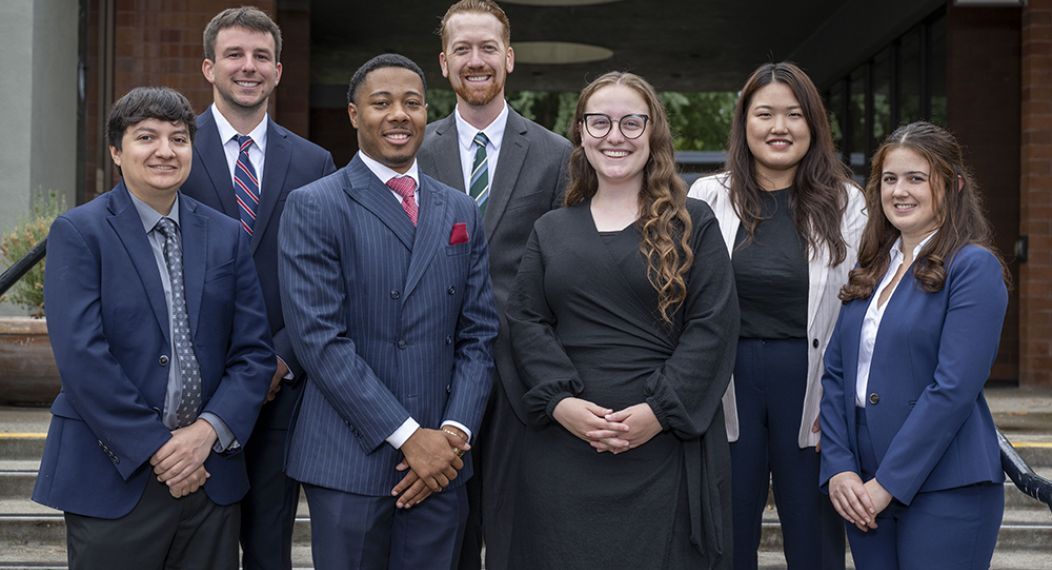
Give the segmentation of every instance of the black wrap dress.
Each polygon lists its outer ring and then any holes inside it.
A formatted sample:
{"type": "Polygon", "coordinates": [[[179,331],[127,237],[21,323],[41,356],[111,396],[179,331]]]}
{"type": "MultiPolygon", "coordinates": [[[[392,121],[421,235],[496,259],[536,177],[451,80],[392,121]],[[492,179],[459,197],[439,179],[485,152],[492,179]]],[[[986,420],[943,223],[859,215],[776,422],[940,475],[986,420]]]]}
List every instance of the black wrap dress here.
{"type": "Polygon", "coordinates": [[[534,226],[509,304],[508,321],[514,353],[528,391],[524,397],[531,425],[524,442],[520,486],[522,495],[513,533],[512,567],[533,570],[617,567],[646,569],[726,568],[730,557],[729,452],[721,404],[732,370],[740,320],[731,265],[713,213],[702,201],[687,200],[694,225],[689,241],[696,257],[687,277],[687,296],[668,326],[658,314],[658,296],[647,278],[638,223],[603,236],[597,231],[587,202],[544,215],[534,226]],[[646,444],[621,454],[599,453],[558,424],[551,415],[556,404],[570,395],[616,410],[646,401],[664,429],[646,444]]]}

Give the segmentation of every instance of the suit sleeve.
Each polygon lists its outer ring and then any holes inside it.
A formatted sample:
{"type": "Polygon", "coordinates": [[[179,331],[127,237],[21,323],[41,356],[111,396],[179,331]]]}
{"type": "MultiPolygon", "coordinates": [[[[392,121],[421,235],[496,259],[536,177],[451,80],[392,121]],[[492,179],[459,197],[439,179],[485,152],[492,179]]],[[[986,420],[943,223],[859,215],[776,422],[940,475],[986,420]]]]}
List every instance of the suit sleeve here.
{"type": "MultiPolygon", "coordinates": [[[[274,332],[273,336],[274,348],[277,356],[281,358],[289,368],[290,372],[293,377],[289,382],[293,384],[303,379],[304,371],[294,351],[291,340],[288,335],[287,328],[283,326],[282,328],[274,332]]],[[[325,150],[321,150],[321,173],[314,179],[319,179],[329,175],[335,172],[336,168],[330,152],[325,150]]]]}
{"type": "Polygon", "coordinates": [[[172,435],[163,424],[159,412],[151,408],[110,350],[103,326],[101,306],[101,258],[97,245],[91,245],[69,219],[60,215],[52,225],[47,241],[47,261],[45,273],[45,304],[48,315],[48,332],[62,381],[62,388],[73,407],[102,444],[112,450],[120,460],[114,463],[122,478],[126,480],[136,473],[172,435]]]}
{"type": "Polygon", "coordinates": [[[848,410],[845,403],[846,388],[843,367],[842,344],[844,313],[842,309],[825,351],[822,384],[823,391],[820,406],[821,448],[819,486],[826,491],[829,480],[836,474],[848,471],[859,473],[859,465],[849,433],[847,413],[854,413],[854,409],[848,410]]]}
{"type": "Polygon", "coordinates": [[[557,180],[556,179],[557,187],[553,189],[553,200],[551,205],[551,209],[557,209],[563,206],[565,194],[569,180],[569,172],[568,172],[571,150],[570,145],[565,145],[559,155],[559,164],[557,180]]]}
{"type": "Polygon", "coordinates": [[[242,446],[248,441],[265,398],[275,369],[274,354],[269,344],[269,331],[262,291],[250,252],[250,244],[244,232],[237,231],[236,279],[238,283],[234,293],[233,319],[229,344],[226,356],[224,374],[217,389],[201,411],[218,416],[242,446]]]}
{"type": "Polygon", "coordinates": [[[477,434],[491,388],[493,372],[492,346],[497,334],[499,324],[490,279],[486,242],[478,209],[472,204],[471,209],[475,217],[474,225],[475,231],[471,238],[471,257],[469,273],[465,282],[465,293],[457,326],[453,374],[444,419],[454,421],[467,427],[472,434],[477,434]]]}
{"type": "Polygon", "coordinates": [[[693,247],[695,258],[688,276],[687,295],[682,308],[684,325],[673,353],[647,380],[644,387],[646,399],[663,428],[673,431],[680,438],[694,438],[704,435],[719,410],[733,370],[740,319],[734,275],[726,249],[714,216],[704,206],[707,215],[695,221],[693,247]]]}
{"type": "Polygon", "coordinates": [[[948,304],[938,348],[937,364],[932,382],[919,396],[913,409],[893,439],[876,473],[876,479],[896,498],[908,506],[971,412],[987,380],[997,352],[1007,304],[1007,292],[998,260],[988,251],[973,246],[961,251],[953,261],[945,285],[948,289],[948,304]]]}
{"type": "Polygon", "coordinates": [[[375,450],[411,416],[358,353],[354,340],[347,336],[343,313],[347,292],[343,278],[343,262],[338,242],[340,227],[333,218],[333,208],[325,206],[314,192],[300,190],[290,193],[282,218],[279,236],[279,274],[283,311],[292,344],[312,385],[316,387],[346,423],[355,428],[360,436],[357,440],[366,453],[375,450]]]}

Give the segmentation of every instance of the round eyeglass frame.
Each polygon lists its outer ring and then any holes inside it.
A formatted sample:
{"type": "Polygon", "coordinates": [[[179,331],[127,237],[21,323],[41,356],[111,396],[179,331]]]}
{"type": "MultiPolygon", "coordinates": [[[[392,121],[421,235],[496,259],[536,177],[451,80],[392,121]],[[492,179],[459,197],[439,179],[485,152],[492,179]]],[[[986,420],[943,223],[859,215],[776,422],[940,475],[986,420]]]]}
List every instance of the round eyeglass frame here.
{"type": "Polygon", "coordinates": [[[626,139],[633,140],[640,138],[645,132],[650,120],[649,115],[640,113],[627,114],[615,120],[605,113],[585,113],[582,117],[581,122],[588,134],[594,138],[599,139],[605,138],[612,131],[614,122],[616,122],[621,133],[626,139]],[[630,135],[623,130],[622,121],[627,118],[633,118],[642,119],[643,123],[643,128],[633,136],[630,135]],[[600,134],[594,132],[588,123],[588,119],[593,116],[598,117],[604,117],[610,122],[608,128],[600,134]]]}

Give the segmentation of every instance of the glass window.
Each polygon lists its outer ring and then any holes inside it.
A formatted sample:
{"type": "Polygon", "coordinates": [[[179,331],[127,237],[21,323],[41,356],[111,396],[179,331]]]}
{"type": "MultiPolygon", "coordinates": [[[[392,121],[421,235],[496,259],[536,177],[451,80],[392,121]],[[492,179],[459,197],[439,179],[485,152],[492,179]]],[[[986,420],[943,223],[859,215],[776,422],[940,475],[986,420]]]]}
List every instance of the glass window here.
{"type": "Polygon", "coordinates": [[[850,135],[849,151],[850,155],[850,167],[858,174],[864,174],[866,158],[865,154],[868,150],[868,140],[871,136],[866,127],[866,75],[868,71],[868,66],[864,64],[852,72],[850,76],[848,116],[850,135]]]}
{"type": "Polygon", "coordinates": [[[891,63],[892,52],[891,48],[885,48],[874,57],[872,67],[873,113],[873,133],[871,149],[875,149],[896,127],[892,124],[891,107],[891,84],[893,69],[891,63]]]}
{"type": "Polygon", "coordinates": [[[921,64],[922,28],[917,26],[901,38],[899,53],[898,88],[899,120],[900,125],[923,119],[921,104],[921,80],[922,68],[921,64]]]}
{"type": "Polygon", "coordinates": [[[930,71],[929,76],[929,86],[931,94],[931,113],[930,122],[946,127],[947,116],[946,77],[945,69],[947,60],[946,43],[946,19],[943,15],[931,23],[930,30],[931,59],[928,67],[930,71]]]}
{"type": "Polygon", "coordinates": [[[842,150],[844,145],[842,119],[843,121],[844,89],[844,81],[838,81],[827,91],[826,98],[826,104],[833,142],[835,146],[838,150],[842,150]]]}

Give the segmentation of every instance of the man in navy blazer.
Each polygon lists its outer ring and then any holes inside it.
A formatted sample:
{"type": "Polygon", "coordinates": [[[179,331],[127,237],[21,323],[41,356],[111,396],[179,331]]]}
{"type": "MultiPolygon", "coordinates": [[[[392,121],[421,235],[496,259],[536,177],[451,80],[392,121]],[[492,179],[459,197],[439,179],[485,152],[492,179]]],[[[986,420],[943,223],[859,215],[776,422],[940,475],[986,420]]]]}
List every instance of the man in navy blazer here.
{"type": "Polygon", "coordinates": [[[348,112],[361,149],[346,168],[289,194],[280,236],[280,269],[284,312],[293,343],[308,378],[290,442],[287,473],[304,484],[311,514],[313,555],[316,568],[450,568],[457,555],[468,511],[464,482],[471,474],[469,458],[459,458],[478,429],[490,389],[493,364],[490,351],[498,324],[490,282],[481,217],[472,198],[418,172],[415,155],[423,139],[426,122],[425,79],[418,65],[400,55],[385,54],[366,62],[350,79],[348,112]]]}
{"type": "Polygon", "coordinates": [[[278,229],[288,192],[336,171],[330,153],[280,126],[267,116],[268,98],[281,79],[281,31],[263,11],[249,7],[226,9],[214,17],[205,29],[203,73],[213,88],[213,105],[197,118],[198,132],[194,147],[193,169],[181,192],[244,223],[242,227],[249,240],[263,294],[277,358],[277,370],[250,444],[245,449],[251,488],[242,505],[241,539],[244,569],[291,569],[292,534],[299,495],[299,485],[283,473],[288,426],[301,391],[304,372],[292,349],[282,313],[277,274],[278,229]],[[237,138],[249,136],[244,155],[258,184],[238,200],[236,171],[242,148],[237,138]]]}
{"type": "Polygon", "coordinates": [[[70,568],[237,568],[238,503],[249,487],[242,448],[247,443],[274,369],[262,297],[249,252],[249,244],[235,221],[177,193],[190,168],[194,113],[185,97],[167,88],[136,88],[115,104],[107,126],[112,157],[121,170],[123,180],[111,191],[56,218],[49,234],[45,292],[50,337],[63,385],[52,407],[53,416],[33,497],[35,501],[65,511],[70,568]]]}

